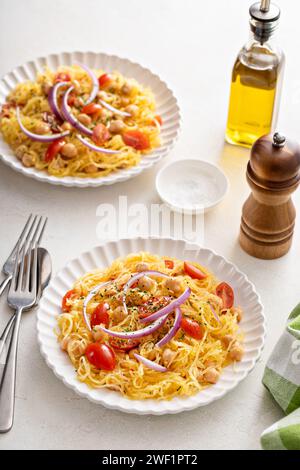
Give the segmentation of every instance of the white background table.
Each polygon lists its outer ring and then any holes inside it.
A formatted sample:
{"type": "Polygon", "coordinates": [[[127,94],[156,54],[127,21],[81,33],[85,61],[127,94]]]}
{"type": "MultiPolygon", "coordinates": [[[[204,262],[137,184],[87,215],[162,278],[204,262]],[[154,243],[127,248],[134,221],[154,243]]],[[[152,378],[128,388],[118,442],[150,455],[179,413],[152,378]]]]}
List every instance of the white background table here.
{"type": "MultiPolygon", "coordinates": [[[[245,179],[245,168],[249,154],[247,150],[225,145],[223,138],[226,120],[231,70],[236,54],[248,36],[248,0],[218,0],[211,2],[204,0],[114,0],[110,3],[106,0],[0,0],[0,75],[32,58],[64,50],[93,50],[118,54],[144,64],[167,81],[179,100],[183,117],[182,133],[179,141],[167,160],[186,157],[193,157],[219,163],[230,179],[231,188],[226,200],[215,210],[205,217],[205,244],[237,264],[255,284],[262,298],[268,323],[268,334],[262,358],[252,373],[230,394],[209,406],[181,414],[161,417],[127,415],[97,406],[77,396],[57,379],[41,357],[37,343],[35,313],[24,314],[20,337],[15,422],[12,432],[0,436],[0,448],[97,449],[174,449],[259,448],[259,436],[264,429],[283,415],[261,384],[265,362],[283,328],[287,315],[300,298],[300,212],[298,217],[293,246],[288,255],[279,260],[264,261],[251,258],[241,250],[237,241],[242,204],[249,191],[245,179]]],[[[163,163],[133,180],[118,185],[96,189],[68,189],[42,184],[16,173],[1,163],[0,168],[0,208],[1,226],[0,263],[5,260],[15,238],[30,212],[42,213],[49,217],[49,224],[43,241],[53,257],[54,272],[70,259],[97,244],[96,227],[97,223],[96,208],[102,202],[117,204],[119,195],[127,195],[130,202],[159,202],[154,187],[155,175],[163,163]]],[[[280,130],[291,137],[300,139],[299,110],[300,101],[299,6],[295,0],[276,0],[283,10],[278,39],[287,57],[279,126],[280,130]]],[[[0,328],[7,322],[10,312],[2,298],[1,303],[0,328]]],[[[299,191],[294,200],[299,206],[300,196],[299,191]]]]}

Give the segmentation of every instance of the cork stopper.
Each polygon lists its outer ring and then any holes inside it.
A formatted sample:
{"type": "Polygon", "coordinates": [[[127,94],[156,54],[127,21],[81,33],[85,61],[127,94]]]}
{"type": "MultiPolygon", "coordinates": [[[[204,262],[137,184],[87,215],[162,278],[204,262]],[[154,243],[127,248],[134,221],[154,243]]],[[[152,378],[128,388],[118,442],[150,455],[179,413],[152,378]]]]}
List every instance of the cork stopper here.
{"type": "Polygon", "coordinates": [[[250,159],[247,170],[247,176],[253,183],[266,189],[273,189],[275,190],[286,189],[299,183],[300,177],[300,147],[298,143],[287,138],[276,131],[275,135],[269,134],[258,139],[252,146],[250,159]]]}

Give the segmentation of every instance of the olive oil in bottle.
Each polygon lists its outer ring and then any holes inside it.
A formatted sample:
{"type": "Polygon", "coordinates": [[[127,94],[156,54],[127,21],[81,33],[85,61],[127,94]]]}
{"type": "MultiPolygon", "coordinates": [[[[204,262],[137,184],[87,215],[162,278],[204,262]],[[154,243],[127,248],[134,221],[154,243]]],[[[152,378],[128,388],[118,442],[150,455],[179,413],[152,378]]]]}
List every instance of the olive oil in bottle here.
{"type": "Polygon", "coordinates": [[[251,34],[249,42],[242,48],[233,67],[228,117],[226,133],[226,141],[233,144],[249,147],[260,137],[273,131],[276,125],[284,65],[284,53],[274,45],[272,40],[280,15],[280,10],[276,5],[270,4],[270,0],[261,0],[250,7],[250,22],[251,34]]]}

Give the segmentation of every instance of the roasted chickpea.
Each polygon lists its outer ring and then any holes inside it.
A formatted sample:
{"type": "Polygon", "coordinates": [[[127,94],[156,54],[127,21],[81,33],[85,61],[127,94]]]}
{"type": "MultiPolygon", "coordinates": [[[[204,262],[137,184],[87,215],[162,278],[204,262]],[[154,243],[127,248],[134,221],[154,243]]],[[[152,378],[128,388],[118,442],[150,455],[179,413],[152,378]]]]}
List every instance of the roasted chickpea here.
{"type": "Polygon", "coordinates": [[[115,323],[119,323],[123,321],[126,317],[127,316],[123,306],[118,306],[113,310],[112,315],[115,323]]]}
{"type": "Polygon", "coordinates": [[[65,131],[70,130],[72,129],[72,125],[69,122],[65,121],[61,126],[62,130],[65,131]]]}
{"type": "Polygon", "coordinates": [[[105,334],[100,328],[99,329],[100,325],[96,325],[92,333],[93,337],[95,341],[101,341],[105,338],[105,334]]]}
{"type": "Polygon", "coordinates": [[[27,152],[28,149],[27,149],[26,145],[20,145],[20,147],[19,145],[15,151],[15,154],[19,160],[22,160],[23,155],[27,152]]]}
{"type": "Polygon", "coordinates": [[[141,262],[136,265],[136,270],[137,272],[141,272],[149,270],[149,266],[148,264],[144,262],[141,262]]]}
{"type": "Polygon", "coordinates": [[[124,96],[121,99],[120,103],[122,107],[125,107],[129,105],[130,103],[130,99],[128,97],[124,96]]]}
{"type": "Polygon", "coordinates": [[[243,357],[244,351],[242,347],[239,342],[236,342],[232,347],[229,352],[229,356],[232,360],[237,361],[241,361],[242,357],[243,357]]]}
{"type": "Polygon", "coordinates": [[[61,152],[63,156],[69,158],[73,158],[77,156],[77,149],[75,145],[71,143],[66,143],[62,148],[61,152]]]}
{"type": "Polygon", "coordinates": [[[132,90],[132,86],[127,82],[125,82],[121,89],[121,91],[124,95],[128,95],[130,94],[132,90]]]}
{"type": "Polygon", "coordinates": [[[113,120],[115,121],[111,121],[109,129],[111,133],[118,134],[120,133],[124,130],[125,126],[124,122],[121,120],[113,120]]]}
{"type": "Polygon", "coordinates": [[[154,292],[157,286],[157,285],[156,281],[147,276],[142,276],[138,281],[138,286],[141,290],[145,291],[154,292]]]}
{"type": "Polygon", "coordinates": [[[96,165],[92,163],[92,164],[87,165],[84,169],[85,173],[94,173],[98,171],[98,167],[96,165]]]}
{"type": "Polygon", "coordinates": [[[22,158],[22,162],[25,167],[30,167],[34,166],[34,157],[29,153],[25,153],[22,158]]]}
{"type": "Polygon", "coordinates": [[[90,125],[92,121],[90,116],[86,115],[88,114],[80,113],[77,118],[83,125],[88,126],[90,125]]]}
{"type": "Polygon", "coordinates": [[[49,124],[42,122],[40,122],[35,128],[35,132],[38,134],[48,134],[50,132],[50,128],[49,124]]]}
{"type": "Polygon", "coordinates": [[[73,355],[78,358],[84,354],[86,348],[84,342],[80,340],[72,339],[70,339],[67,346],[68,353],[73,355]]]}
{"type": "Polygon", "coordinates": [[[164,284],[167,290],[176,295],[180,293],[182,289],[182,285],[180,280],[175,278],[170,278],[165,280],[164,284]]]}
{"type": "Polygon", "coordinates": [[[175,352],[168,348],[167,348],[163,351],[162,358],[163,363],[166,367],[169,366],[171,362],[172,362],[176,355],[176,352],[175,352]]]}
{"type": "Polygon", "coordinates": [[[214,384],[218,381],[220,374],[215,368],[211,368],[204,372],[203,377],[204,380],[209,383],[214,384]]]}
{"type": "Polygon", "coordinates": [[[233,343],[234,339],[235,338],[231,335],[225,335],[221,340],[225,348],[229,347],[229,345],[233,343]]]}
{"type": "Polygon", "coordinates": [[[138,113],[139,109],[138,106],[137,106],[133,104],[129,105],[125,108],[125,111],[129,113],[132,117],[135,117],[138,113]]]}

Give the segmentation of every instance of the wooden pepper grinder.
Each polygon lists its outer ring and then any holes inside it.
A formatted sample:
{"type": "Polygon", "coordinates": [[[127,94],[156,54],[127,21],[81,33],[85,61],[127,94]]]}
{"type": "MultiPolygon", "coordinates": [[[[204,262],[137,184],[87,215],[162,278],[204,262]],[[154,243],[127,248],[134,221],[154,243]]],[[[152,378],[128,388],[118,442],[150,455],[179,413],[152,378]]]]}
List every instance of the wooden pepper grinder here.
{"type": "Polygon", "coordinates": [[[287,253],[291,246],[296,214],[295,208],[290,196],[298,187],[300,180],[300,147],[297,143],[287,139],[278,133],[273,134],[269,134],[258,139],[252,146],[250,160],[247,167],[247,179],[252,192],[243,205],[240,232],[240,245],[246,252],[255,257],[265,259],[276,259],[287,253]]]}

